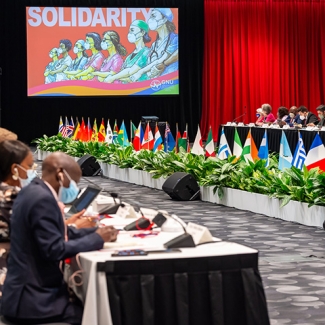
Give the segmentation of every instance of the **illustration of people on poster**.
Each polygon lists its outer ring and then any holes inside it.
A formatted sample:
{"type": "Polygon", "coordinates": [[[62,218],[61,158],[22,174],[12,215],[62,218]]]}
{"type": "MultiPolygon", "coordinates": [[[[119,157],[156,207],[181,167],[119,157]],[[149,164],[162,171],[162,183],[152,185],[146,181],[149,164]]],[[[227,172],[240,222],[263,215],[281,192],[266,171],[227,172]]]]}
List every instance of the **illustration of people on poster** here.
{"type": "Polygon", "coordinates": [[[112,95],[144,95],[179,94],[178,57],[178,9],[174,8],[80,8],[26,7],[27,20],[27,52],[28,96],[89,96],[112,95]]]}

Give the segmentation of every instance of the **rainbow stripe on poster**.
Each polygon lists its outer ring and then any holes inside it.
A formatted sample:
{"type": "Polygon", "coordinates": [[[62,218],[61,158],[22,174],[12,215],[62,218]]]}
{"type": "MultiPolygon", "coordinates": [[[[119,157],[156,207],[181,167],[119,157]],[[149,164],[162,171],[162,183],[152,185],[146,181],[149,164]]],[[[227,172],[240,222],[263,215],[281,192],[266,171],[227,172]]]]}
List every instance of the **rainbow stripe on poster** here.
{"type": "Polygon", "coordinates": [[[131,95],[129,96],[138,95],[175,95],[179,94],[179,82],[178,71],[149,80],[141,82],[137,82],[126,84],[105,83],[96,81],[86,81],[80,80],[56,82],[38,86],[28,89],[28,96],[120,96],[131,95]]]}

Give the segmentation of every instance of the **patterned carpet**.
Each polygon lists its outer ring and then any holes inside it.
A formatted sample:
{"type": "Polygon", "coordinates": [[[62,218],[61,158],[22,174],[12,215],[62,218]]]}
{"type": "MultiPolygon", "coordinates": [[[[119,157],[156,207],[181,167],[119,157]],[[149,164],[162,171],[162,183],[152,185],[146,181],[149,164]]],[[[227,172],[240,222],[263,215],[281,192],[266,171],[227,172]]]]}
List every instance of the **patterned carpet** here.
{"type": "MultiPolygon", "coordinates": [[[[233,241],[260,250],[259,266],[267,298],[269,314],[272,325],[285,324],[292,325],[296,324],[305,325],[325,324],[325,234],[324,230],[300,225],[248,212],[200,201],[184,202],[173,201],[162,191],[98,177],[87,178],[110,192],[118,192],[125,202],[146,207],[166,210],[177,215],[187,222],[192,221],[208,227],[213,236],[226,240],[233,241]]],[[[80,184],[87,186],[87,182],[83,179],[80,184]]]]}

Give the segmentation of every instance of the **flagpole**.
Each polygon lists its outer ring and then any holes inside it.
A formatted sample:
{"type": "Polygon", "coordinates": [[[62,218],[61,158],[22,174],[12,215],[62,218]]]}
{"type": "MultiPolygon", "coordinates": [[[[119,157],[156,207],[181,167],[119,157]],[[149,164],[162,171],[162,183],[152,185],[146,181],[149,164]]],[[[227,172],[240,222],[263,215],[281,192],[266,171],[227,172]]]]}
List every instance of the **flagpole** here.
{"type": "Polygon", "coordinates": [[[188,152],[189,148],[189,144],[188,129],[188,123],[186,123],[186,133],[187,137],[186,142],[186,152],[188,152]]]}
{"type": "Polygon", "coordinates": [[[178,124],[176,121],[176,153],[178,153],[178,124]]]}

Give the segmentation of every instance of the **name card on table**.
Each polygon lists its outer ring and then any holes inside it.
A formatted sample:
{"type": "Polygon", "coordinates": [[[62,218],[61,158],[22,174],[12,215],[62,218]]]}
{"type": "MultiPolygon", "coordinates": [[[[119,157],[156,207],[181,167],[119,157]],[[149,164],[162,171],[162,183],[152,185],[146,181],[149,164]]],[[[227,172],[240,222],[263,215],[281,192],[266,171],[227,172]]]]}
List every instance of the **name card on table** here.
{"type": "Polygon", "coordinates": [[[227,122],[226,125],[227,126],[231,126],[231,122],[227,122]]]}
{"type": "Polygon", "coordinates": [[[262,128],[269,128],[269,125],[265,123],[262,125],[262,128]]]}
{"type": "Polygon", "coordinates": [[[237,126],[236,122],[233,122],[229,125],[233,126],[237,126]]]}
{"type": "Polygon", "coordinates": [[[124,207],[120,206],[115,214],[122,218],[137,218],[139,217],[132,206],[130,205],[125,205],[124,207]]]}
{"type": "Polygon", "coordinates": [[[273,124],[272,126],[271,124],[271,127],[277,129],[275,128],[279,128],[281,127],[277,124],[273,124]]]}
{"type": "Polygon", "coordinates": [[[191,235],[192,235],[195,245],[213,241],[213,238],[208,228],[200,225],[189,222],[186,228],[187,233],[191,235]]]}
{"type": "Polygon", "coordinates": [[[239,122],[238,125],[239,126],[244,126],[244,123],[243,122],[239,122]]]}
{"type": "Polygon", "coordinates": [[[310,126],[307,126],[305,130],[309,130],[310,131],[314,130],[314,127],[310,126]]]}
{"type": "Polygon", "coordinates": [[[283,125],[283,129],[289,129],[291,127],[287,124],[285,125],[283,125]]]}
{"type": "Polygon", "coordinates": [[[248,126],[251,127],[255,127],[255,123],[249,123],[248,126]]]}

